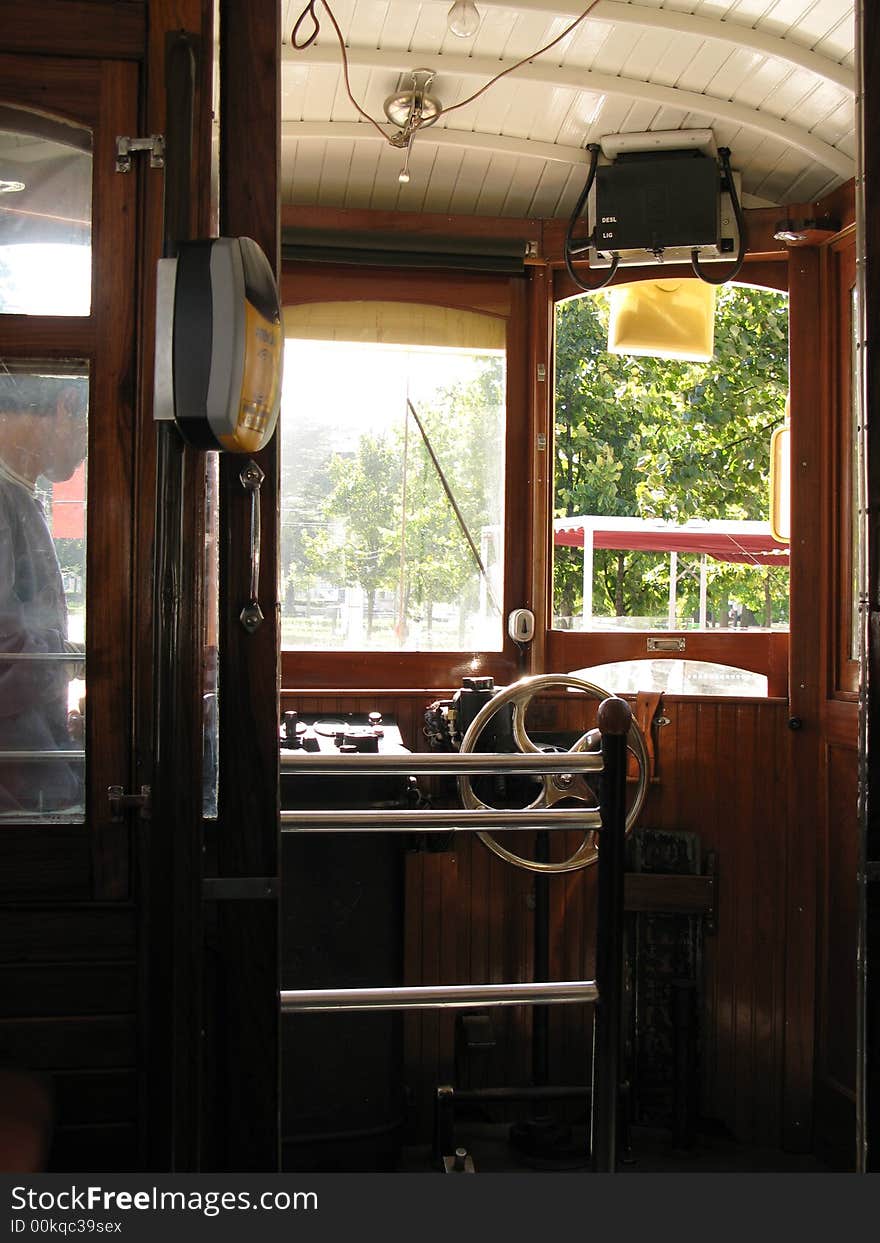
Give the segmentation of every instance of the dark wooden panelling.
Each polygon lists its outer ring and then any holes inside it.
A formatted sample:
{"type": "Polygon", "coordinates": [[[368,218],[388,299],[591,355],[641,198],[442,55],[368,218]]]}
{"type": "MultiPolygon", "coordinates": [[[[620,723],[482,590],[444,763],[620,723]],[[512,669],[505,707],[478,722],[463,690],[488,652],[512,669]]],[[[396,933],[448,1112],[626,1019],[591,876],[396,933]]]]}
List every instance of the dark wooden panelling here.
{"type": "Polygon", "coordinates": [[[672,722],[658,734],[662,781],[651,789],[643,822],[657,828],[698,832],[703,850],[716,852],[718,869],[717,932],[704,940],[704,990],[701,1011],[701,1038],[703,1043],[702,1112],[724,1121],[741,1140],[771,1144],[779,1143],[782,1060],[784,951],[785,837],[787,818],[785,705],[777,702],[693,701],[667,700],[664,713],[672,722]]]}
{"type": "Polygon", "coordinates": [[[0,963],[108,961],[132,959],[134,954],[134,913],[132,908],[122,905],[47,906],[41,905],[0,908],[0,963]]]}
{"type": "Polygon", "coordinates": [[[858,752],[852,740],[848,745],[832,744],[826,749],[827,807],[825,821],[828,825],[819,866],[819,958],[817,976],[817,1034],[815,1130],[816,1150],[838,1168],[852,1168],[855,1162],[856,1026],[858,888],[858,833],[857,804],[858,752]]]}
{"type": "Polygon", "coordinates": [[[137,1079],[133,1070],[115,1069],[102,1071],[63,1071],[53,1076],[55,1114],[58,1126],[70,1126],[88,1124],[112,1124],[135,1121],[137,1111],[137,1079]]]}
{"type": "Polygon", "coordinates": [[[0,942],[4,960],[0,968],[0,1063],[45,1072],[51,1081],[54,1140],[49,1162],[53,1170],[137,1168],[131,1158],[137,1106],[135,1004],[135,966],[133,960],[132,911],[102,906],[84,910],[42,907],[0,910],[0,942]]]}
{"type": "Polygon", "coordinates": [[[144,50],[146,23],[146,3],[133,0],[42,0],[38,6],[23,5],[17,0],[0,0],[0,45],[6,50],[21,52],[39,52],[45,50],[47,43],[47,27],[53,31],[53,37],[69,56],[84,56],[126,58],[141,58],[144,50]]]}
{"type": "MultiPolygon", "coordinates": [[[[862,355],[867,464],[867,512],[874,516],[880,509],[880,311],[880,206],[877,201],[880,184],[880,130],[872,121],[880,112],[880,8],[863,0],[860,6],[862,41],[863,137],[864,145],[862,190],[864,194],[863,233],[864,237],[863,300],[866,335],[862,355]]],[[[862,930],[866,956],[865,978],[861,997],[865,1014],[865,1040],[862,1047],[864,1082],[860,1135],[860,1167],[870,1172],[880,1171],[880,882],[863,885],[865,908],[862,930]]],[[[880,544],[874,539],[868,541],[866,622],[867,690],[866,715],[868,735],[873,739],[880,724],[880,544]]],[[[880,862],[880,817],[865,816],[862,862],[880,862]]],[[[880,794],[880,748],[872,746],[867,749],[866,797],[874,807],[880,794]]]]}
{"type": "Polygon", "coordinates": [[[413,212],[342,209],[286,204],[282,207],[281,218],[282,226],[358,232],[370,230],[432,236],[483,237],[492,239],[509,238],[526,241],[539,240],[543,222],[537,219],[523,219],[477,216],[452,218],[448,215],[413,212]]]}
{"type": "Polygon", "coordinates": [[[36,1017],[62,1014],[91,1015],[127,1012],[133,1011],[135,998],[134,964],[68,964],[6,966],[0,969],[0,1019],[22,1016],[36,1017]]]}
{"type": "Polygon", "coordinates": [[[822,256],[813,248],[797,248],[790,258],[790,383],[792,480],[791,497],[791,527],[799,536],[791,545],[790,588],[790,616],[797,621],[790,648],[790,715],[802,725],[791,736],[789,775],[791,808],[785,901],[789,950],[786,960],[786,1010],[789,1022],[786,1035],[784,1139],[790,1149],[808,1151],[812,1141],[812,1105],[815,1055],[814,1024],[816,997],[815,949],[817,860],[821,837],[822,773],[821,713],[824,700],[824,672],[828,659],[825,611],[816,603],[828,595],[827,476],[827,359],[815,344],[822,327],[822,256]]]}
{"type": "Polygon", "coordinates": [[[135,1171],[139,1169],[137,1157],[137,1134],[134,1124],[113,1124],[69,1127],[60,1126],[55,1131],[49,1157],[49,1172],[59,1173],[135,1171]]]}
{"type": "Polygon", "coordinates": [[[135,1021],[130,1014],[104,1017],[90,1017],[28,1018],[0,1021],[0,1062],[35,1070],[82,1069],[102,1067],[132,1067],[135,1063],[135,1021]]]}
{"type": "Polygon", "coordinates": [[[0,831],[0,902],[39,898],[43,901],[92,898],[92,882],[91,840],[88,826],[44,826],[21,828],[3,827],[0,831]]]}

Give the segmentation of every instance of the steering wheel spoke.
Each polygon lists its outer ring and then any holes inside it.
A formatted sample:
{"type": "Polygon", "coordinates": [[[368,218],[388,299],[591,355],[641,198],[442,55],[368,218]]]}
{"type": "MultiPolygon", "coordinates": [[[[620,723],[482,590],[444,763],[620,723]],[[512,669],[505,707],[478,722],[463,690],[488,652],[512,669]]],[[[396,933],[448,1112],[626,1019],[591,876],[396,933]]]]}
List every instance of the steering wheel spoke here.
{"type": "Polygon", "coordinates": [[[543,802],[538,805],[550,807],[563,801],[569,800],[582,803],[594,809],[598,804],[597,796],[583,776],[579,775],[561,773],[544,776],[544,791],[543,802]]]}
{"type": "MultiPolygon", "coordinates": [[[[513,738],[520,753],[539,753],[544,750],[529,735],[526,726],[526,713],[533,699],[544,691],[562,689],[577,692],[599,701],[612,697],[599,687],[573,676],[551,674],[524,678],[501,691],[482,708],[467,730],[461,745],[461,752],[473,752],[486,726],[501,710],[510,706],[513,738]]],[[[541,862],[523,857],[506,848],[487,832],[479,831],[477,836],[497,856],[514,865],[534,872],[560,873],[578,870],[595,862],[598,852],[595,832],[587,831],[574,853],[560,862],[541,862]]],[[[587,779],[580,774],[565,773],[561,758],[561,772],[541,777],[541,792],[526,808],[530,810],[551,807],[563,801],[581,802],[594,809],[598,802],[598,796],[587,779]]],[[[647,750],[641,729],[633,719],[627,739],[628,750],[636,758],[639,774],[634,797],[627,815],[626,830],[629,834],[643,806],[647,791],[647,750]]],[[[457,781],[463,806],[473,809],[494,810],[474,793],[470,778],[461,776],[457,781]]],[[[601,750],[601,731],[591,727],[570,747],[568,754],[601,750]]]]}

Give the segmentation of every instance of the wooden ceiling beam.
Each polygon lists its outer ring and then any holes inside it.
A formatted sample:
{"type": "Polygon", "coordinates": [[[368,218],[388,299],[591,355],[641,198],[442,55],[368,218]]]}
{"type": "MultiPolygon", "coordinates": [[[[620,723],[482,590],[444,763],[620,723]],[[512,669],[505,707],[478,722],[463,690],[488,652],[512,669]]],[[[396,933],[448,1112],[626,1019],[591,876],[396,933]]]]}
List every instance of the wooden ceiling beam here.
{"type": "MultiPolygon", "coordinates": [[[[854,93],[854,74],[852,69],[791,40],[733,19],[707,17],[669,9],[659,9],[611,0],[601,0],[586,21],[615,25],[635,25],[643,29],[663,30],[736,46],[807,70],[854,93]]],[[[481,8],[543,13],[549,16],[576,18],[584,6],[576,0],[517,0],[513,5],[504,0],[481,0],[481,8]]]]}
{"type": "MultiPolygon", "coordinates": [[[[819,138],[813,133],[760,109],[711,95],[612,74],[599,73],[580,67],[537,62],[523,65],[516,70],[516,80],[542,85],[554,90],[568,89],[574,92],[628,98],[703,116],[707,116],[772,137],[797,150],[839,177],[848,178],[854,174],[854,164],[851,156],[819,138]]],[[[432,70],[439,76],[493,78],[506,67],[504,62],[485,57],[452,56],[410,51],[352,48],[347,53],[349,67],[385,70],[394,74],[396,83],[406,60],[432,70]]],[[[313,45],[301,50],[283,48],[283,66],[340,65],[338,49],[335,44],[313,45]]],[[[454,132],[435,126],[421,130],[419,137],[454,132]]],[[[335,120],[325,128],[334,131],[347,123],[335,120]]],[[[472,131],[457,131],[472,140],[477,137],[472,131]]],[[[433,92],[442,94],[442,86],[434,85],[433,92]]],[[[287,121],[287,125],[315,123],[287,121]]],[[[584,137],[585,144],[592,136],[588,130],[584,137]]],[[[446,103],[447,110],[455,104],[453,100],[446,103]]]]}

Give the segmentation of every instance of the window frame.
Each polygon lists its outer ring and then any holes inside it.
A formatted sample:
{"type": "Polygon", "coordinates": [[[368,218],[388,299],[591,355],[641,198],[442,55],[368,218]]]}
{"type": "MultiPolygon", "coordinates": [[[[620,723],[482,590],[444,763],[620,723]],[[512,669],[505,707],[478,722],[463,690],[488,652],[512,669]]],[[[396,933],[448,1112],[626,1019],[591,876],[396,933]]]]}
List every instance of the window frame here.
{"type": "Polygon", "coordinates": [[[854,234],[850,233],[829,246],[830,278],[827,283],[832,368],[830,397],[831,407],[829,458],[833,475],[831,494],[839,498],[832,540],[832,565],[829,582],[838,586],[829,595],[833,641],[828,647],[836,666],[831,672],[831,698],[853,701],[857,698],[859,679],[859,662],[852,654],[851,639],[858,612],[858,601],[854,581],[858,567],[854,562],[854,529],[857,525],[857,466],[855,450],[855,412],[854,358],[856,259],[854,234]]]}
{"type": "Polygon", "coordinates": [[[520,551],[527,548],[534,510],[527,469],[527,283],[524,276],[342,266],[285,260],[282,266],[281,299],[283,306],[315,302],[375,300],[424,303],[494,315],[506,320],[506,358],[507,380],[506,415],[505,528],[503,611],[503,648],[494,652],[452,651],[416,652],[316,649],[280,649],[283,689],[425,689],[458,686],[463,676],[492,676],[500,685],[515,680],[521,673],[522,657],[506,631],[509,611],[527,602],[528,566],[520,551]]]}
{"type": "MultiPolygon", "coordinates": [[[[685,641],[685,648],[679,653],[683,658],[735,666],[768,676],[768,697],[786,697],[788,690],[789,632],[767,632],[628,631],[624,632],[556,630],[552,626],[553,611],[552,596],[554,482],[552,476],[553,401],[555,390],[555,366],[551,366],[552,384],[548,392],[548,467],[550,475],[543,517],[548,566],[545,599],[544,665],[550,670],[571,670],[620,661],[647,659],[664,654],[648,651],[648,638],[685,641]]],[[[783,253],[780,260],[747,260],[735,283],[788,293],[788,267],[783,253]]],[[[564,268],[554,266],[548,316],[552,343],[556,303],[583,292],[571,280],[564,268]]],[[[622,268],[610,285],[657,279],[657,267],[622,268]]],[[[672,279],[693,276],[691,268],[681,265],[663,267],[663,276],[672,279]]],[[[555,363],[554,345],[551,344],[551,358],[555,363]]]]}
{"type": "Polygon", "coordinates": [[[131,384],[131,361],[136,355],[136,297],[137,181],[115,174],[115,137],[122,127],[130,133],[137,111],[137,68],[132,62],[118,59],[95,60],[1,52],[0,58],[7,102],[27,111],[46,112],[47,90],[52,102],[50,119],[85,127],[93,134],[91,307],[88,315],[1,314],[4,356],[21,362],[82,361],[89,369],[87,536],[86,554],[87,612],[85,648],[88,687],[85,729],[85,819],[32,820],[3,827],[0,838],[5,853],[27,838],[34,860],[43,860],[48,843],[64,854],[48,881],[42,865],[24,874],[14,869],[17,896],[45,895],[47,883],[54,894],[112,901],[129,896],[130,858],[128,835],[114,819],[105,791],[115,783],[131,789],[135,761],[130,730],[134,701],[135,583],[132,571],[136,534],[133,508],[137,428],[131,384]],[[123,670],[121,680],[108,676],[111,669],[123,670]]]}

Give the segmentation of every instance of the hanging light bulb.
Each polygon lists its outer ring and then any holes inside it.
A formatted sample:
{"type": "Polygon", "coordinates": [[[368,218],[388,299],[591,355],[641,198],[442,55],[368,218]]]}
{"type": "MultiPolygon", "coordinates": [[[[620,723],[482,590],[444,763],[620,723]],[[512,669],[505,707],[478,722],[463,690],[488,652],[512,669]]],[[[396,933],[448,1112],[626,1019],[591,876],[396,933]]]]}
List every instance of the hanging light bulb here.
{"type": "Polygon", "coordinates": [[[410,156],[414,135],[410,137],[406,147],[404,164],[398,176],[399,183],[406,184],[410,183],[409,164],[410,156]]]}
{"type": "Polygon", "coordinates": [[[462,38],[469,38],[477,34],[481,21],[481,16],[473,0],[457,0],[448,11],[447,24],[450,33],[462,38]]]}

